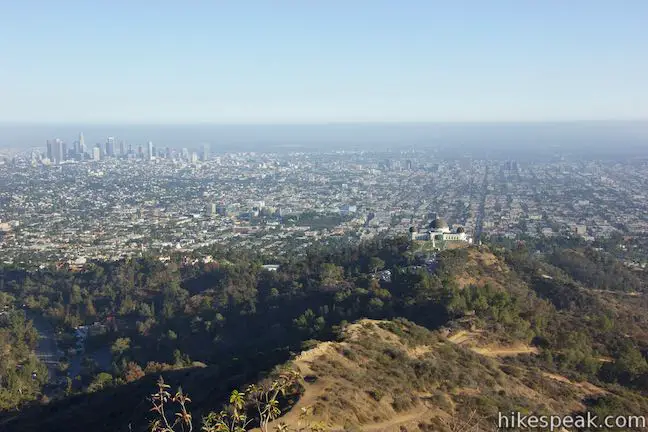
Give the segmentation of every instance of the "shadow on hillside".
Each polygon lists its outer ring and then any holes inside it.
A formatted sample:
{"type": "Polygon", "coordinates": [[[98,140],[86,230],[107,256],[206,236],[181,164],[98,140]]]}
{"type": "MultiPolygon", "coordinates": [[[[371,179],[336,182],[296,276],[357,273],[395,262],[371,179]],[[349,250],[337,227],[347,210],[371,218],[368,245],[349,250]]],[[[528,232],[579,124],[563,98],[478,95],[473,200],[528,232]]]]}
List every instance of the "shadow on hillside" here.
{"type": "Polygon", "coordinates": [[[90,394],[82,394],[48,404],[24,408],[20,413],[7,413],[0,417],[0,430],[10,432],[38,430],[49,432],[98,432],[145,431],[151,418],[149,396],[156,391],[156,381],[161,374],[174,394],[180,384],[192,401],[189,407],[197,424],[204,413],[221,408],[231,390],[259,378],[258,369],[245,365],[235,364],[221,371],[218,366],[196,367],[148,375],[137,381],[114,388],[109,388],[90,394]]]}

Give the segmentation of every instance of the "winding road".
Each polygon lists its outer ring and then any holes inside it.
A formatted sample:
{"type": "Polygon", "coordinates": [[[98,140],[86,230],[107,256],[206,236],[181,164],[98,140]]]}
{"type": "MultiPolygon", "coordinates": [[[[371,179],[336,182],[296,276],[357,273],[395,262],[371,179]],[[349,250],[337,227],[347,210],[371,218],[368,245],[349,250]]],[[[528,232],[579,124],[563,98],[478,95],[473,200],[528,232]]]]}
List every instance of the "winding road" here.
{"type": "MultiPolygon", "coordinates": [[[[39,334],[39,338],[36,350],[36,355],[47,367],[49,376],[48,383],[53,386],[57,386],[59,359],[66,354],[57,346],[55,329],[47,319],[33,311],[26,311],[27,317],[33,322],[35,327],[39,334]]],[[[81,374],[81,368],[82,358],[86,356],[92,358],[102,370],[110,370],[112,359],[111,351],[109,346],[105,346],[94,350],[91,352],[83,352],[72,355],[69,359],[69,367],[67,373],[69,377],[73,379],[81,374]]]]}
{"type": "Polygon", "coordinates": [[[39,337],[36,349],[36,355],[47,367],[49,376],[47,381],[51,384],[55,384],[57,374],[59,358],[63,355],[62,351],[58,349],[55,330],[49,321],[37,313],[32,311],[26,311],[27,318],[33,321],[34,326],[38,332],[39,337]]]}

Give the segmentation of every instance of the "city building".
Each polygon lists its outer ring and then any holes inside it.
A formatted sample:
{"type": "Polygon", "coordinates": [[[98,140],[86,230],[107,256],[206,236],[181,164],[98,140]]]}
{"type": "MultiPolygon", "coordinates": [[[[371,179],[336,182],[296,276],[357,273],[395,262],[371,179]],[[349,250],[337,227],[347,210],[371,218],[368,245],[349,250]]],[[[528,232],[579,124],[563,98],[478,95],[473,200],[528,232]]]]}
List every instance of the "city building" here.
{"type": "Polygon", "coordinates": [[[586,235],[587,233],[587,226],[578,224],[579,225],[575,225],[574,230],[577,235],[586,235]]]}
{"type": "Polygon", "coordinates": [[[76,150],[77,154],[84,154],[86,150],[85,146],[85,142],[83,133],[82,132],[79,134],[79,138],[77,142],[77,148],[76,150]]]}
{"type": "Polygon", "coordinates": [[[473,240],[465,234],[465,229],[462,227],[457,228],[454,232],[450,229],[446,221],[437,217],[431,222],[426,230],[422,231],[418,231],[413,228],[410,228],[411,241],[418,241],[431,242],[433,248],[437,248],[442,249],[448,247],[472,244],[473,240]]]}
{"type": "Polygon", "coordinates": [[[202,150],[201,160],[204,162],[210,159],[210,145],[208,144],[204,144],[202,150]]]}
{"type": "Polygon", "coordinates": [[[216,216],[218,213],[218,209],[216,203],[211,203],[208,208],[208,212],[209,216],[216,216]]]}
{"type": "Polygon", "coordinates": [[[48,157],[52,163],[56,164],[60,164],[62,162],[67,159],[67,147],[64,142],[60,139],[56,139],[52,141],[48,141],[48,157]]]}
{"type": "Polygon", "coordinates": [[[53,161],[54,159],[54,146],[53,141],[49,140],[47,140],[47,146],[46,155],[48,160],[53,161]]]}
{"type": "Polygon", "coordinates": [[[109,157],[114,157],[115,155],[115,138],[111,136],[107,138],[106,145],[106,156],[109,157]]]}
{"type": "Polygon", "coordinates": [[[148,141],[147,146],[146,155],[146,159],[148,160],[152,160],[154,157],[154,147],[152,141],[148,141]]]}

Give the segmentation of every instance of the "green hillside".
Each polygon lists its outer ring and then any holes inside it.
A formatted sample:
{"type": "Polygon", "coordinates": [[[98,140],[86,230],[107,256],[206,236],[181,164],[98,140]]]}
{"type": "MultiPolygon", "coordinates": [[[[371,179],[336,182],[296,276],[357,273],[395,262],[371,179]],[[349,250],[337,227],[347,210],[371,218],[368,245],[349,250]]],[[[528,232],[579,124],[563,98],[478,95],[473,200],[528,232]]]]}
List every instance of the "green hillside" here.
{"type": "Polygon", "coordinates": [[[110,368],[86,361],[81,373],[53,400],[24,401],[21,407],[6,406],[0,420],[3,430],[92,431],[145,430],[152,417],[149,397],[160,374],[174,390],[180,384],[189,395],[196,430],[202,416],[226,406],[230,392],[263,379],[282,367],[302,372],[301,392],[282,402],[281,415],[294,429],[312,423],[329,428],[452,430],[452,423],[469,416],[474,425],[487,429],[499,409],[538,413],[615,412],[626,414],[646,412],[648,328],[645,312],[646,273],[630,270],[602,251],[561,246],[539,251],[524,247],[477,247],[443,251],[432,262],[430,255],[416,250],[407,239],[382,239],[356,246],[324,247],[278,262],[259,255],[209,251],[215,261],[204,264],[176,256],[167,264],[153,257],[114,263],[95,263],[79,273],[53,269],[29,273],[19,269],[5,269],[5,291],[33,312],[45,315],[60,331],[61,345],[74,325],[104,322],[106,331],[88,338],[87,344],[112,346],[110,368]],[[262,269],[265,263],[281,264],[276,272],[262,269]],[[592,267],[613,278],[593,277],[592,267]]]}

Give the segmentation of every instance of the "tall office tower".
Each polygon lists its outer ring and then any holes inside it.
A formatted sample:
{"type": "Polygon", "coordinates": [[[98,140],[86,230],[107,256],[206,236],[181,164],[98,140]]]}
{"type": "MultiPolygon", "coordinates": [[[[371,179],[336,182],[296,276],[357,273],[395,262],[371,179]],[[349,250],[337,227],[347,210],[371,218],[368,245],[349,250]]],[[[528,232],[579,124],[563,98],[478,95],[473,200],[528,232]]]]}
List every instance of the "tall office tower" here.
{"type": "Polygon", "coordinates": [[[205,144],[203,145],[202,154],[202,161],[206,161],[209,160],[210,156],[210,146],[209,144],[205,144]]]}
{"type": "Polygon", "coordinates": [[[78,153],[83,154],[85,153],[86,149],[85,145],[84,136],[82,132],[79,134],[78,147],[78,153]]]}
{"type": "Polygon", "coordinates": [[[81,147],[78,142],[75,142],[75,149],[72,156],[75,160],[80,161],[86,160],[85,159],[85,151],[81,149],[81,147]]]}
{"type": "Polygon", "coordinates": [[[51,140],[47,140],[47,158],[51,161],[53,161],[54,157],[54,144],[51,140]]]}
{"type": "Polygon", "coordinates": [[[124,156],[126,155],[126,144],[124,140],[120,140],[119,149],[119,155],[123,157],[124,156]]]}
{"type": "Polygon", "coordinates": [[[101,158],[101,153],[102,153],[101,149],[98,145],[93,148],[93,160],[95,161],[99,161],[101,158]]]}
{"type": "Polygon", "coordinates": [[[191,155],[190,159],[191,163],[195,163],[199,161],[198,154],[196,152],[192,152],[191,155]]]}
{"type": "Polygon", "coordinates": [[[65,158],[65,154],[66,148],[62,140],[56,138],[51,144],[51,156],[50,160],[56,164],[60,164],[65,158]]]}
{"type": "Polygon", "coordinates": [[[105,152],[107,157],[114,157],[115,155],[115,141],[114,137],[108,137],[106,143],[106,152],[105,152]]]}
{"type": "Polygon", "coordinates": [[[181,159],[188,161],[189,159],[189,152],[187,148],[182,148],[181,151],[181,159]]]}
{"type": "Polygon", "coordinates": [[[172,152],[170,147],[166,147],[165,152],[165,158],[170,159],[171,159],[172,155],[172,152]]]}
{"type": "Polygon", "coordinates": [[[152,141],[148,141],[147,147],[146,158],[148,160],[152,160],[154,155],[154,149],[152,141]]]}

